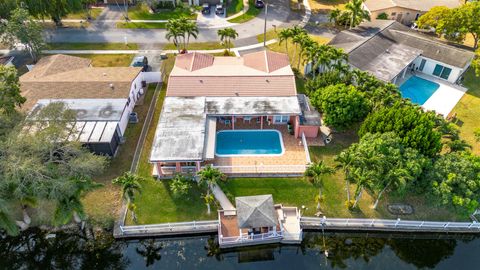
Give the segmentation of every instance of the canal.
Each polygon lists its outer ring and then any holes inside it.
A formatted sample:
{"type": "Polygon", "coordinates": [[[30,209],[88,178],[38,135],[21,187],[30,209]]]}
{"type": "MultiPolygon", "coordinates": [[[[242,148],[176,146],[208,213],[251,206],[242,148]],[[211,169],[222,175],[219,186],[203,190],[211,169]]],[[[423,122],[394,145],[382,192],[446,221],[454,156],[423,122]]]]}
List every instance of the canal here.
{"type": "Polygon", "coordinates": [[[477,269],[480,264],[480,237],[469,235],[426,235],[329,233],[324,236],[319,232],[306,232],[302,245],[293,246],[285,245],[264,246],[221,251],[215,241],[216,236],[195,236],[183,238],[170,238],[116,241],[107,232],[93,240],[88,240],[84,237],[71,233],[46,234],[34,228],[16,237],[3,237],[0,241],[0,269],[174,269],[286,269],[290,270],[309,269],[413,269],[424,268],[447,269],[477,269]],[[328,253],[328,258],[325,253],[326,249],[328,253]]]}

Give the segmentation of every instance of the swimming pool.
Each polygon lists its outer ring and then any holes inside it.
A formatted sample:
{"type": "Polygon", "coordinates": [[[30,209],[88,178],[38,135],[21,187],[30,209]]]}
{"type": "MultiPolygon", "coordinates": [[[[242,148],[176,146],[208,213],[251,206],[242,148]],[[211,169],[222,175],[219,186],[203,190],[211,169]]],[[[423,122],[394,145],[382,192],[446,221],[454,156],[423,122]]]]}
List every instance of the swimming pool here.
{"type": "Polygon", "coordinates": [[[281,133],[276,130],[226,130],[217,132],[216,139],[216,155],[220,157],[235,156],[245,156],[274,155],[282,155],[284,152],[284,147],[281,133]]]}
{"type": "Polygon", "coordinates": [[[422,78],[416,76],[412,76],[405,82],[400,86],[400,90],[403,98],[409,98],[412,102],[417,104],[422,105],[435,93],[440,86],[439,84],[422,78]]]}

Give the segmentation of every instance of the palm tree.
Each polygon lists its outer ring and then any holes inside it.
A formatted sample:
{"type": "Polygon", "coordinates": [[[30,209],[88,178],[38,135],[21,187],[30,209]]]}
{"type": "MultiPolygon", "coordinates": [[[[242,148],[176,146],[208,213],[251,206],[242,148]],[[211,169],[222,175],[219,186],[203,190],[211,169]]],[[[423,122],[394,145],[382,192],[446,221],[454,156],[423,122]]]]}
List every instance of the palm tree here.
{"type": "Polygon", "coordinates": [[[316,71],[318,67],[319,59],[322,52],[318,43],[314,42],[309,46],[305,49],[304,55],[305,59],[304,58],[304,63],[311,63],[311,68],[314,79],[316,76],[316,71]]]}
{"type": "Polygon", "coordinates": [[[226,179],[224,174],[220,171],[218,169],[214,168],[210,165],[208,165],[198,172],[197,171],[197,175],[199,178],[199,185],[203,185],[207,188],[205,196],[203,196],[205,200],[207,206],[208,214],[210,214],[210,205],[214,200],[213,196],[209,193],[220,181],[224,181],[226,179]]]}
{"type": "Polygon", "coordinates": [[[307,35],[307,34],[306,30],[297,26],[294,26],[294,27],[290,29],[291,33],[291,37],[294,44],[295,44],[294,51],[292,58],[292,64],[294,61],[294,59],[296,55],[298,46],[299,45],[303,35],[307,35]]]}
{"type": "Polygon", "coordinates": [[[127,204],[127,208],[132,212],[132,218],[135,223],[137,219],[135,212],[136,208],[135,201],[136,194],[141,192],[142,187],[140,183],[143,179],[143,178],[130,172],[125,172],[122,176],[115,178],[112,183],[120,186],[122,190],[122,196],[124,200],[125,200],[127,204]]]}
{"type": "Polygon", "coordinates": [[[180,174],[176,174],[173,178],[170,183],[170,189],[175,197],[179,198],[180,197],[187,195],[191,187],[191,179],[188,179],[184,176],[180,174]]]}
{"type": "Polygon", "coordinates": [[[328,16],[330,22],[335,22],[333,23],[337,24],[337,21],[342,12],[339,8],[336,8],[330,12],[328,16]]]}
{"type": "Polygon", "coordinates": [[[231,41],[232,39],[236,39],[238,36],[238,34],[236,30],[232,28],[225,28],[223,29],[219,29],[217,32],[218,36],[219,36],[221,41],[225,43],[227,50],[228,48],[228,52],[230,52],[231,46],[231,41]]]}
{"type": "Polygon", "coordinates": [[[179,22],[183,31],[187,38],[186,37],[186,41],[184,38],[184,50],[187,51],[190,39],[191,36],[197,39],[199,31],[198,27],[197,27],[196,23],[191,21],[184,17],[179,19],[179,22]]]}
{"type": "Polygon", "coordinates": [[[345,8],[350,14],[350,25],[349,27],[350,29],[359,24],[364,20],[366,20],[370,21],[370,17],[369,12],[363,9],[363,4],[364,0],[352,0],[346,4],[345,8]]]}
{"type": "Polygon", "coordinates": [[[161,255],[160,252],[163,248],[161,244],[157,242],[153,239],[147,239],[149,240],[144,240],[140,241],[140,245],[136,248],[136,252],[141,256],[144,257],[146,263],[146,267],[148,267],[161,259],[161,255]]]}
{"type": "Polygon", "coordinates": [[[279,44],[282,44],[282,42],[285,42],[285,51],[288,56],[288,42],[291,37],[292,39],[293,33],[292,29],[288,28],[284,28],[286,29],[282,29],[278,34],[279,42],[279,44]]]}
{"type": "Polygon", "coordinates": [[[317,209],[320,209],[320,202],[322,201],[323,195],[322,197],[323,177],[325,175],[330,175],[334,173],[334,169],[324,164],[323,161],[319,161],[311,164],[309,166],[304,173],[304,175],[308,180],[316,185],[319,189],[319,193],[315,200],[316,200],[317,204],[317,209]]]}
{"type": "Polygon", "coordinates": [[[181,41],[182,36],[184,39],[185,35],[185,33],[179,20],[177,19],[170,19],[166,24],[166,28],[167,32],[165,37],[170,41],[171,40],[172,40],[178,51],[180,54],[180,44],[182,40],[181,41]]]}
{"type": "Polygon", "coordinates": [[[336,167],[338,169],[342,169],[345,175],[346,188],[347,198],[347,202],[350,203],[350,182],[349,180],[351,176],[350,175],[350,169],[354,160],[353,155],[348,151],[344,151],[339,154],[339,155],[335,157],[335,161],[338,163],[336,167]]]}
{"type": "Polygon", "coordinates": [[[64,225],[71,221],[72,217],[76,223],[80,223],[85,217],[84,207],[81,200],[88,192],[103,186],[102,184],[97,183],[90,179],[78,178],[71,180],[71,186],[70,191],[66,194],[63,192],[54,196],[57,197],[57,207],[54,214],[54,220],[56,224],[64,225]]]}

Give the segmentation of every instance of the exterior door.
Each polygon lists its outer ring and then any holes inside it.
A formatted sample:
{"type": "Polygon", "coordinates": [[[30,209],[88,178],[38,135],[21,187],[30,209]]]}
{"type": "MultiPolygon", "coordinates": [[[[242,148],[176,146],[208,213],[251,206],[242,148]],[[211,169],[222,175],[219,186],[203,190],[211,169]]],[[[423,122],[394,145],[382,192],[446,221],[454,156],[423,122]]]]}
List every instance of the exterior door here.
{"type": "Polygon", "coordinates": [[[423,71],[424,67],[425,67],[426,61],[425,59],[422,59],[420,64],[419,69],[421,71],[423,71]]]}
{"type": "Polygon", "coordinates": [[[288,122],[289,118],[289,116],[287,115],[275,115],[273,118],[274,125],[275,124],[284,124],[288,122]]]}
{"type": "Polygon", "coordinates": [[[403,15],[402,13],[398,13],[397,16],[396,20],[401,23],[402,23],[402,19],[403,15]]]}

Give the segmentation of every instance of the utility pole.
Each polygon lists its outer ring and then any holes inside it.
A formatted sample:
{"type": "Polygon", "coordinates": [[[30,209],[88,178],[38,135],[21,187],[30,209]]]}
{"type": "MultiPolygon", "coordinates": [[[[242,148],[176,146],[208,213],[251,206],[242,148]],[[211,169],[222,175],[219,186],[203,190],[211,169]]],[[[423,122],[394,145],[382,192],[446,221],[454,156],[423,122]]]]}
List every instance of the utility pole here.
{"type": "Polygon", "coordinates": [[[265,13],[264,30],[264,42],[263,46],[266,47],[266,35],[267,23],[268,7],[268,0],[266,0],[265,5],[265,13]]]}

